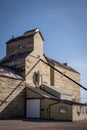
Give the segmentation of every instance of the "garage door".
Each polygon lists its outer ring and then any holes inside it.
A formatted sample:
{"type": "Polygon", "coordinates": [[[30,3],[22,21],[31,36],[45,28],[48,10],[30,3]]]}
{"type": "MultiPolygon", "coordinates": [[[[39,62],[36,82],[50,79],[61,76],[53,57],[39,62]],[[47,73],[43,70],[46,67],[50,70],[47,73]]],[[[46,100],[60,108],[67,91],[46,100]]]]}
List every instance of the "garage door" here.
{"type": "Polygon", "coordinates": [[[29,99],[31,100],[26,100],[26,117],[29,118],[40,118],[40,99],[29,99]]]}

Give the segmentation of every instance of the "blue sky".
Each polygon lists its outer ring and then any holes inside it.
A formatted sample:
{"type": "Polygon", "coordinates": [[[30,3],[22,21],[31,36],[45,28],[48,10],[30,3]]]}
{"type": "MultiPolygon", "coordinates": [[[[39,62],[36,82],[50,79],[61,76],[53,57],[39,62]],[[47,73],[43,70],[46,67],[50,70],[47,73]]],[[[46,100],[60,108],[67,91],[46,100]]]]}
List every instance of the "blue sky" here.
{"type": "MultiPolygon", "coordinates": [[[[59,61],[63,63],[64,62],[68,62],[68,64],[81,73],[81,84],[87,87],[87,0],[0,0],[0,59],[5,56],[5,50],[6,50],[5,46],[5,42],[9,40],[13,34],[16,37],[22,35],[24,32],[35,28],[39,28],[45,40],[44,45],[44,52],[47,56],[59,61]]],[[[87,98],[87,92],[83,90],[81,91],[82,97],[83,98],[87,98]]]]}

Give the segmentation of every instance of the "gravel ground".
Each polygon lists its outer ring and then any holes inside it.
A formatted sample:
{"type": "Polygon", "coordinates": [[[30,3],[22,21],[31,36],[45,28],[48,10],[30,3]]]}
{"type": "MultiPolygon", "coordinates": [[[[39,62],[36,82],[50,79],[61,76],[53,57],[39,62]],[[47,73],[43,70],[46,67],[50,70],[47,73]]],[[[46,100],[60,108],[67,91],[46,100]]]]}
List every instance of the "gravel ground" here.
{"type": "Polygon", "coordinates": [[[0,120],[0,130],[87,130],[87,120],[83,121],[71,122],[60,122],[56,121],[40,120],[28,120],[24,119],[22,120],[0,120]]]}

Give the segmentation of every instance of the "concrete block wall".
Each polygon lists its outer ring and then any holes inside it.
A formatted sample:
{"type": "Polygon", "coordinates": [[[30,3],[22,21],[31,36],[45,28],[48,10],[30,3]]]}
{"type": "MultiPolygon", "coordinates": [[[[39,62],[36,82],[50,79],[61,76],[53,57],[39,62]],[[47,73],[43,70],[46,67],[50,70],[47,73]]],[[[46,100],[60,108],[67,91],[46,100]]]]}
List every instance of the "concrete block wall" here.
{"type": "MultiPolygon", "coordinates": [[[[40,83],[39,85],[43,84],[41,83],[46,83],[50,85],[51,85],[52,82],[51,81],[52,77],[51,79],[51,76],[54,78],[54,86],[59,86],[57,87],[65,91],[71,95],[72,95],[72,96],[73,101],[78,101],[76,102],[80,101],[80,87],[65,77],[59,73],[55,71],[54,72],[54,73],[51,73],[50,71],[50,67],[47,65],[40,61],[27,76],[26,79],[26,83],[27,83],[31,86],[35,86],[35,85],[33,81],[34,72],[39,72],[41,77],[40,78],[40,83]],[[53,77],[52,74],[53,74],[55,75],[53,77]]],[[[26,59],[26,74],[27,74],[39,59],[38,55],[35,51],[31,53],[26,59]]],[[[77,82],[80,83],[80,77],[79,73],[76,73],[72,71],[64,69],[60,67],[56,66],[57,69],[64,73],[71,78],[77,82]]],[[[47,62],[43,55],[40,55],[40,58],[47,62]]]]}
{"type": "Polygon", "coordinates": [[[0,77],[0,118],[2,119],[15,118],[20,117],[24,117],[25,109],[25,82],[22,82],[22,80],[18,80],[13,78],[5,77],[0,77]]]}
{"type": "Polygon", "coordinates": [[[34,66],[39,60],[39,59],[42,58],[43,59],[46,61],[46,60],[43,55],[39,55],[41,56],[39,57],[41,58],[38,57],[37,53],[33,52],[26,58],[26,76],[27,74],[26,79],[26,84],[30,84],[28,85],[33,86],[35,87],[34,78],[34,73],[37,72],[38,73],[39,71],[39,77],[40,79],[39,84],[40,86],[43,82],[44,83],[50,84],[50,67],[40,61],[35,67],[34,66]],[[34,67],[33,70],[32,67],[34,67]]]}
{"type": "Polygon", "coordinates": [[[72,105],[65,104],[61,103],[56,103],[58,104],[51,105],[50,108],[51,115],[50,118],[56,120],[67,120],[65,121],[69,120],[72,121],[72,105]],[[60,113],[59,109],[62,107],[67,107],[67,113],[60,113]]]}
{"type": "Polygon", "coordinates": [[[26,98],[29,99],[36,99],[34,98],[39,99],[43,97],[37,93],[36,93],[30,89],[26,87],[26,98]]]}
{"type": "Polygon", "coordinates": [[[34,36],[34,50],[37,54],[38,55],[42,55],[43,53],[44,48],[43,44],[43,40],[40,35],[38,31],[34,36]]]}
{"type": "Polygon", "coordinates": [[[83,120],[87,120],[87,106],[81,106],[73,105],[72,110],[73,108],[72,115],[73,113],[72,120],[74,121],[83,120]],[[83,110],[81,110],[85,108],[86,109],[86,113],[83,113],[83,110]],[[80,113],[77,112],[78,107],[80,109],[80,113]]]}
{"type": "MultiPolygon", "coordinates": [[[[59,73],[55,71],[54,74],[54,85],[59,87],[61,89],[67,92],[71,95],[72,95],[72,98],[73,100],[78,102],[79,100],[80,102],[80,87],[71,81],[70,80],[59,73]]],[[[54,66],[63,73],[77,82],[80,83],[80,74],[78,73],[76,73],[72,71],[67,70],[57,66],[54,66]]]]}
{"type": "MultiPolygon", "coordinates": [[[[51,105],[55,103],[56,103],[56,101],[49,99],[43,98],[45,99],[41,99],[41,118],[44,119],[51,119],[51,115],[50,106],[51,105]]],[[[53,115],[55,113],[54,111],[53,115]]]]}

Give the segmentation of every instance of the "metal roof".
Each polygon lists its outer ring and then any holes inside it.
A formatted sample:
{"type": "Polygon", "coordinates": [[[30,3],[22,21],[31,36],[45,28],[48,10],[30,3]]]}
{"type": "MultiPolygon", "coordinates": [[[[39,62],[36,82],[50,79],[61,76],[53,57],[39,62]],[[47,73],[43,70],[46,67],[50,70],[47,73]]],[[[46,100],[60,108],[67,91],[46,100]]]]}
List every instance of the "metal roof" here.
{"type": "Polygon", "coordinates": [[[55,99],[56,98],[57,100],[57,98],[48,93],[44,91],[38,87],[33,87],[27,86],[27,88],[33,91],[46,98],[55,99]]]}
{"type": "Polygon", "coordinates": [[[47,55],[46,57],[44,53],[45,58],[46,58],[48,62],[52,63],[52,64],[60,67],[67,70],[80,74],[80,73],[73,69],[72,67],[68,66],[65,65],[57,61],[47,57],[47,55]]]}
{"type": "Polygon", "coordinates": [[[0,66],[0,76],[8,77],[18,79],[24,79],[22,77],[17,74],[9,68],[5,66],[0,66]]]}
{"type": "Polygon", "coordinates": [[[62,90],[59,88],[55,86],[51,86],[47,84],[41,84],[44,85],[56,92],[61,94],[62,95],[67,95],[72,96],[70,94],[63,90],[62,90]]]}
{"type": "Polygon", "coordinates": [[[72,102],[74,101],[60,99],[55,97],[50,94],[49,94],[43,90],[38,87],[33,87],[27,86],[27,88],[40,95],[41,96],[46,98],[49,99],[56,101],[56,103],[50,105],[50,106],[53,105],[60,103],[69,104],[70,105],[74,105],[87,106],[87,104],[78,102],[72,102]]]}
{"type": "Polygon", "coordinates": [[[85,103],[76,102],[68,100],[58,99],[57,100],[55,99],[57,102],[53,104],[49,105],[51,106],[56,104],[61,103],[72,105],[81,106],[87,106],[87,104],[85,103]]]}

